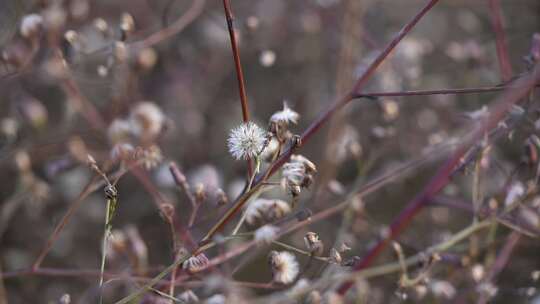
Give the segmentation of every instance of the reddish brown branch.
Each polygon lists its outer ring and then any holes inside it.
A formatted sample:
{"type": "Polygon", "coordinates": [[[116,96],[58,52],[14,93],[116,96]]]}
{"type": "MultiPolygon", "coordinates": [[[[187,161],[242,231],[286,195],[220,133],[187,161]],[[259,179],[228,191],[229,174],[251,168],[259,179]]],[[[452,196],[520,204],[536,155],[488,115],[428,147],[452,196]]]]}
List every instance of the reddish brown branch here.
{"type": "MultiPolygon", "coordinates": [[[[389,241],[393,239],[399,235],[411,221],[416,214],[428,203],[432,196],[438,192],[449,182],[455,166],[459,164],[461,159],[470,146],[488,131],[496,126],[503,118],[510,107],[528,94],[540,78],[539,68],[535,68],[532,74],[521,79],[513,89],[507,91],[496,100],[496,106],[488,120],[480,124],[461,145],[457,150],[441,167],[436,174],[417,196],[407,204],[405,208],[400,212],[390,226],[390,231],[389,236],[379,241],[375,246],[373,246],[354,268],[355,271],[359,271],[369,266],[384,249],[389,241]]],[[[339,287],[338,292],[343,295],[352,286],[353,282],[346,282],[339,287]]]]}
{"type": "Polygon", "coordinates": [[[492,22],[493,29],[495,33],[497,54],[499,65],[503,80],[505,82],[510,80],[512,76],[512,68],[510,63],[506,41],[505,33],[503,27],[503,18],[499,0],[489,0],[489,5],[492,22]]]}
{"type": "MultiPolygon", "coordinates": [[[[513,86],[511,85],[499,85],[495,86],[480,87],[470,88],[445,89],[427,90],[414,90],[406,91],[384,92],[371,92],[356,94],[352,97],[357,98],[365,98],[388,97],[395,97],[418,96],[440,95],[461,94],[467,94],[484,93],[497,92],[502,91],[513,86]]],[[[537,88],[540,84],[536,84],[537,88]]]]}

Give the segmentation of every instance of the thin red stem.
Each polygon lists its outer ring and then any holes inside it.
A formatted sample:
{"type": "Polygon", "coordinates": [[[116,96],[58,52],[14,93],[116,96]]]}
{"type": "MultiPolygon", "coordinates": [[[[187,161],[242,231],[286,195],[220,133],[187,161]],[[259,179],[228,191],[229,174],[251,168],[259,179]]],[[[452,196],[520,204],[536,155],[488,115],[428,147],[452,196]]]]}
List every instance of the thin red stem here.
{"type": "Polygon", "coordinates": [[[512,68],[510,63],[508,51],[504,29],[503,22],[503,18],[499,0],[489,0],[489,5],[491,16],[493,29],[495,33],[497,54],[500,70],[502,75],[503,81],[509,81],[512,76],[512,68]]]}

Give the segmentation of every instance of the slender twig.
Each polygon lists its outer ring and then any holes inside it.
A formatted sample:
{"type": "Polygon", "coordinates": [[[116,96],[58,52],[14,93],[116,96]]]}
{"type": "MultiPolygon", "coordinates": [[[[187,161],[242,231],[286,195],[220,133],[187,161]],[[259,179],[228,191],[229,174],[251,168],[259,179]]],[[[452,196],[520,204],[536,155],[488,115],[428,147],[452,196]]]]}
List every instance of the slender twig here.
{"type": "MultiPolygon", "coordinates": [[[[438,192],[450,181],[450,177],[456,165],[458,165],[461,159],[471,145],[482,136],[487,131],[495,127],[504,116],[512,105],[516,103],[528,94],[530,90],[540,78],[540,71],[536,66],[531,75],[524,77],[518,81],[518,85],[514,88],[506,92],[495,101],[496,106],[491,115],[485,123],[481,123],[461,145],[457,150],[440,168],[436,174],[421,192],[412,200],[405,207],[394,220],[390,226],[390,232],[387,237],[381,240],[374,246],[369,251],[355,267],[355,271],[359,271],[370,265],[386,246],[389,240],[393,239],[399,235],[411,221],[414,217],[429,201],[432,196],[438,192]]],[[[341,285],[337,291],[341,294],[345,294],[347,290],[351,287],[353,283],[349,281],[341,285]]]]}
{"type": "MultiPolygon", "coordinates": [[[[511,84],[507,84],[505,85],[500,85],[483,87],[467,88],[446,89],[424,90],[394,91],[396,92],[369,92],[357,94],[354,95],[354,98],[365,98],[388,97],[395,97],[418,96],[441,95],[448,95],[484,93],[498,92],[503,91],[514,86],[511,84]]],[[[540,84],[535,85],[540,87],[540,84]]]]}
{"type": "Polygon", "coordinates": [[[512,76],[512,69],[509,58],[508,51],[504,29],[503,22],[503,18],[501,9],[500,4],[500,0],[489,0],[489,5],[492,22],[493,29],[495,33],[497,54],[500,69],[503,81],[509,81],[512,76]]]}

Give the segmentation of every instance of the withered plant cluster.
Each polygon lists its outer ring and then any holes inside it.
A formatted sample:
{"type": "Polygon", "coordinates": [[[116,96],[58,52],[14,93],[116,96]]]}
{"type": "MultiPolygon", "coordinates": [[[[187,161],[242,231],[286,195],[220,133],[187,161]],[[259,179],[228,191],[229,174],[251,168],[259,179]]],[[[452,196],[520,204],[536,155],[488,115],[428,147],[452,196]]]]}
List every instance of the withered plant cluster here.
{"type": "Polygon", "coordinates": [[[540,303],[540,101],[540,5],[537,1],[343,0],[286,1],[282,0],[119,0],[3,0],[0,9],[0,303],[330,303],[540,303]]]}

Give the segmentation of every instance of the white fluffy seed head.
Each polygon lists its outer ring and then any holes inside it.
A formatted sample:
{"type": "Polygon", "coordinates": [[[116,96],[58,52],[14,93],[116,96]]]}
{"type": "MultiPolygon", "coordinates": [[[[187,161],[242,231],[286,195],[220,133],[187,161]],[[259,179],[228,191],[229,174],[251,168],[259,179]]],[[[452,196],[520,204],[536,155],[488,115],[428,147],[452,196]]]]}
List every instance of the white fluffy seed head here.
{"type": "Polygon", "coordinates": [[[296,124],[297,123],[300,116],[298,113],[289,108],[287,102],[283,102],[283,110],[276,112],[271,116],[270,121],[274,123],[287,125],[290,123],[296,124]]]}
{"type": "Polygon", "coordinates": [[[273,278],[273,282],[281,284],[289,284],[293,282],[296,278],[299,272],[299,265],[294,255],[289,252],[285,251],[279,252],[275,251],[271,251],[269,255],[269,262],[272,270],[273,278]]]}
{"type": "Polygon", "coordinates": [[[41,15],[35,14],[30,14],[23,17],[20,27],[20,32],[22,36],[26,38],[30,38],[36,35],[39,30],[41,29],[43,22],[43,18],[41,15]]]}
{"type": "Polygon", "coordinates": [[[260,198],[255,200],[249,204],[246,210],[246,222],[251,225],[254,225],[258,223],[262,223],[271,222],[281,218],[287,214],[291,212],[291,208],[289,204],[283,200],[273,199],[268,199],[260,198]]]}
{"type": "Polygon", "coordinates": [[[257,243],[262,244],[269,244],[274,240],[276,239],[279,228],[271,225],[264,225],[256,230],[254,234],[254,239],[257,243]]]}
{"type": "Polygon", "coordinates": [[[131,130],[133,134],[145,140],[153,139],[155,137],[160,134],[161,131],[165,122],[165,117],[163,113],[159,107],[154,103],[145,101],[137,104],[133,109],[130,114],[129,121],[131,125],[132,129],[131,130]]]}
{"type": "Polygon", "coordinates": [[[252,122],[247,122],[231,130],[228,140],[228,147],[231,154],[236,160],[253,158],[262,152],[266,139],[266,135],[264,130],[252,122]]]}

